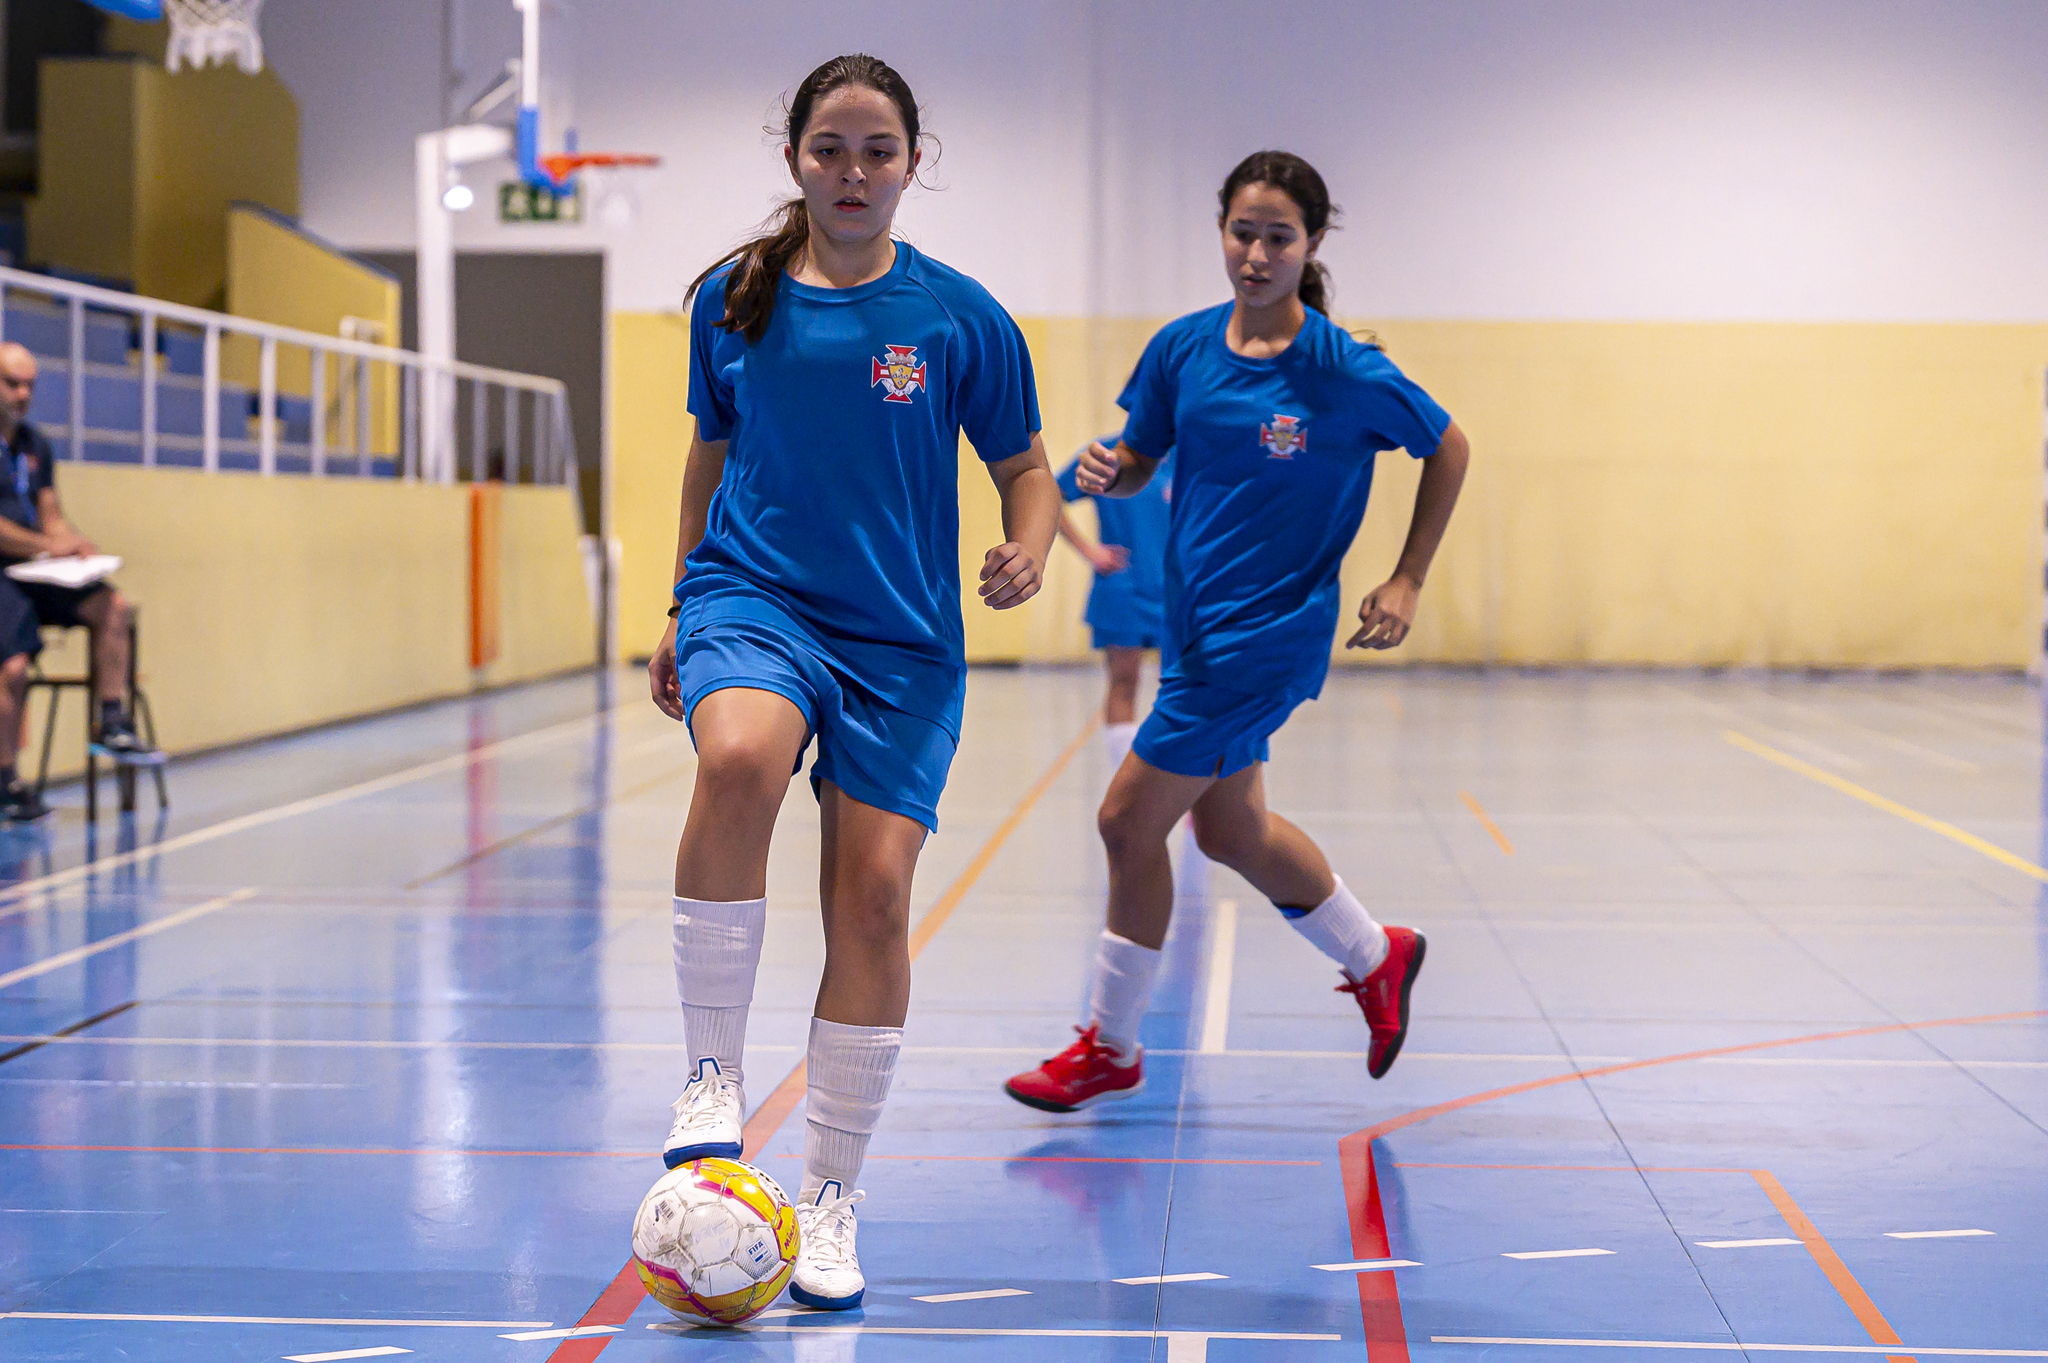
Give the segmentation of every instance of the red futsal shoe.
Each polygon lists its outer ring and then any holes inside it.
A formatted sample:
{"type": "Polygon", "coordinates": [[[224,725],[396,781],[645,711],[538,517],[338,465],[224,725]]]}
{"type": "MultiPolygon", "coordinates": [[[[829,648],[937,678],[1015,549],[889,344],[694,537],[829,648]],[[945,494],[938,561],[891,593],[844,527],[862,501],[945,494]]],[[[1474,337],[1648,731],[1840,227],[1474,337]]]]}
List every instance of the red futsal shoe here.
{"type": "Polygon", "coordinates": [[[1390,946],[1385,959],[1365,980],[1356,980],[1343,971],[1346,983],[1337,986],[1337,991],[1354,995],[1370,1028],[1368,1071],[1373,1080],[1382,1077],[1392,1066],[1403,1045],[1409,1026],[1410,992],[1424,960],[1427,942],[1422,934],[1407,927],[1385,927],[1390,946]]]}
{"type": "Polygon", "coordinates": [[[1080,1038],[1060,1054],[1044,1061],[1039,1067],[1013,1077],[1003,1086],[1011,1098],[1036,1109],[1061,1113],[1072,1112],[1101,1100],[1124,1098],[1135,1094],[1143,1088],[1142,1052],[1120,1064],[1117,1050],[1098,1041],[1096,1025],[1076,1029],[1080,1038]]]}

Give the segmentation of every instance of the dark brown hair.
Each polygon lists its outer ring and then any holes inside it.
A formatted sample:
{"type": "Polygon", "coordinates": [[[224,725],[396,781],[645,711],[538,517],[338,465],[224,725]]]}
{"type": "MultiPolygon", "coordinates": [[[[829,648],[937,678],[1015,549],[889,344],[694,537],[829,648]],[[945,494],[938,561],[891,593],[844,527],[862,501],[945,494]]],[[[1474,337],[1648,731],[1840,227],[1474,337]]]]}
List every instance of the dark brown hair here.
{"type": "MultiPolygon", "coordinates": [[[[761,233],[714,262],[691,283],[684,300],[686,306],[710,276],[729,263],[735,263],[724,290],[725,311],[717,326],[742,334],[749,344],[758,343],[771,322],[780,277],[808,240],[810,223],[805,201],[799,196],[780,205],[766,222],[761,233]]],[[[919,148],[921,134],[918,104],[905,79],[885,62],[867,54],[847,54],[829,60],[808,74],[788,101],[782,134],[790,148],[796,149],[818,99],[841,87],[856,86],[874,90],[891,100],[903,120],[910,152],[919,148]]]]}
{"type": "MultiPolygon", "coordinates": [[[[1286,194],[1300,210],[1307,233],[1311,238],[1328,228],[1335,213],[1322,177],[1306,160],[1289,152],[1263,149],[1245,158],[1230,172],[1219,192],[1219,226],[1226,223],[1234,195],[1248,184],[1266,184],[1286,194]]],[[[1311,257],[1305,264],[1298,291],[1303,304],[1327,315],[1332,291],[1329,272],[1319,261],[1311,257]]]]}

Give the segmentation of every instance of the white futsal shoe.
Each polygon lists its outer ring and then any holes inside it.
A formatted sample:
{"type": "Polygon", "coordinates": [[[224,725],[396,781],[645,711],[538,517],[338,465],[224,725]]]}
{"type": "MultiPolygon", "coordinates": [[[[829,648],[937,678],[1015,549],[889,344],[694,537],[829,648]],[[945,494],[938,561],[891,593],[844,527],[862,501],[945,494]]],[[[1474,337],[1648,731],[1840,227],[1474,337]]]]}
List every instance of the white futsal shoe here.
{"type": "Polygon", "coordinates": [[[739,1159],[743,1150],[742,1124],[745,1105],[742,1084],[723,1073],[714,1057],[701,1058],[697,1072],[672,1106],[674,1120],[663,1150],[664,1165],[672,1169],[694,1160],[715,1157],[739,1159]]]}
{"type": "Polygon", "coordinates": [[[844,1193],[838,1180],[826,1180],[810,1201],[799,1201],[795,1208],[801,1234],[799,1255],[788,1290],[792,1299],[802,1305],[821,1310],[849,1310],[860,1306],[866,1288],[855,1250],[856,1224],[853,1207],[866,1196],[863,1191],[844,1193]]]}

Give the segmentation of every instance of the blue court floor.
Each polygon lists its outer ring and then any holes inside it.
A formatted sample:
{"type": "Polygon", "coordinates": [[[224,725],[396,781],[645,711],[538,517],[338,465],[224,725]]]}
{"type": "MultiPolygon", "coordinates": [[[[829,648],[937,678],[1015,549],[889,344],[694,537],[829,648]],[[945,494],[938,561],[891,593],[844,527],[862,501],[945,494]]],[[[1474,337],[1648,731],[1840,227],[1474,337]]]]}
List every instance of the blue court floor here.
{"type": "MultiPolygon", "coordinates": [[[[1345,672],[1276,739],[1269,788],[1379,915],[1429,934],[1409,1048],[1385,1081],[1367,1079],[1362,1025],[1327,965],[1235,875],[1187,871],[1138,1100],[1063,1119],[1007,1101],[1000,1081],[1069,1041],[1104,888],[1091,814],[1109,773],[1091,728],[1094,672],[978,671],[959,760],[918,880],[921,952],[902,1068],[863,1183],[864,1312],[774,1312],[744,1331],[683,1331],[618,1275],[685,1067],[670,962],[669,874],[694,770],[687,737],[648,703],[639,674],[575,678],[175,764],[172,815],[84,835],[78,796],[41,830],[0,840],[0,1357],[27,1360],[728,1360],[1593,1361],[1721,1356],[2048,1357],[2048,928],[2040,693],[2019,679],[1345,672]]],[[[759,1162],[794,1185],[802,1127],[777,1087],[799,1059],[819,963],[815,805],[793,786],[770,873],[770,934],[746,1062],[759,1162]]]]}

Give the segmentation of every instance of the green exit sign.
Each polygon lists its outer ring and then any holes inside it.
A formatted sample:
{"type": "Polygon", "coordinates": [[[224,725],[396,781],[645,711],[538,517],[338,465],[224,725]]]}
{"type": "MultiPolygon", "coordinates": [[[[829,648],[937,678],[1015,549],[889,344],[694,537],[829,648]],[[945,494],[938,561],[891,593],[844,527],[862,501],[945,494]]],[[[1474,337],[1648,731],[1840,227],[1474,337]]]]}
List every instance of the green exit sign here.
{"type": "Polygon", "coordinates": [[[581,206],[579,194],[575,186],[560,192],[521,181],[509,181],[501,184],[498,199],[500,221],[506,223],[576,223],[581,221],[581,206]]]}

